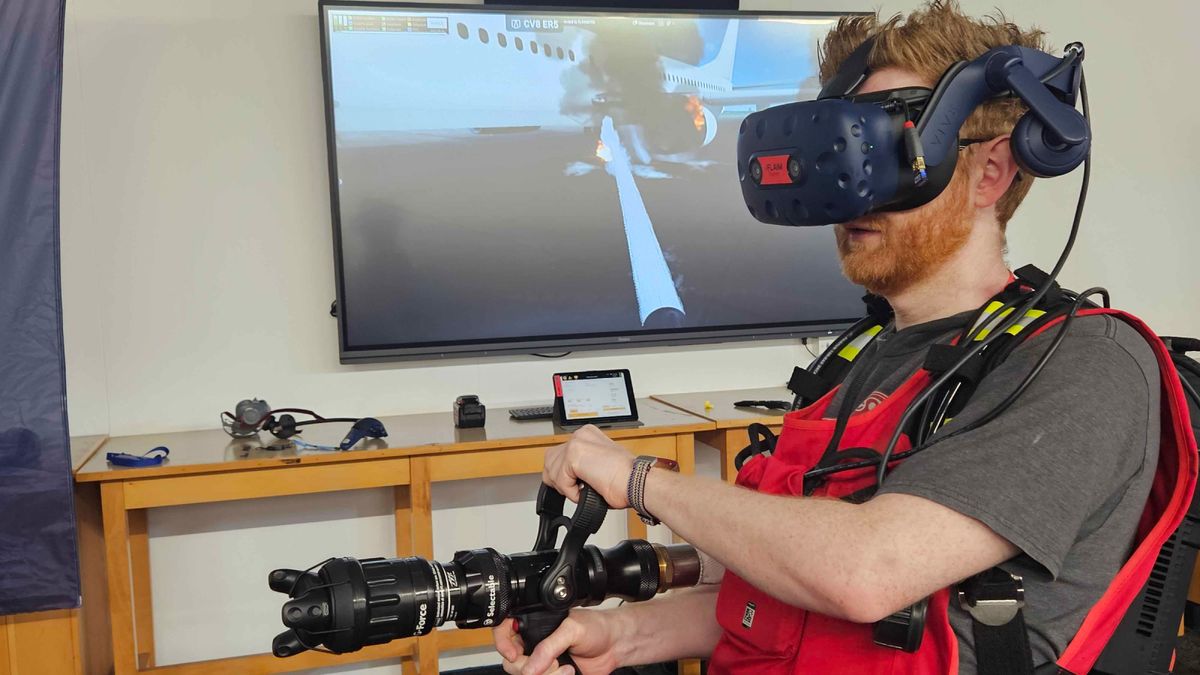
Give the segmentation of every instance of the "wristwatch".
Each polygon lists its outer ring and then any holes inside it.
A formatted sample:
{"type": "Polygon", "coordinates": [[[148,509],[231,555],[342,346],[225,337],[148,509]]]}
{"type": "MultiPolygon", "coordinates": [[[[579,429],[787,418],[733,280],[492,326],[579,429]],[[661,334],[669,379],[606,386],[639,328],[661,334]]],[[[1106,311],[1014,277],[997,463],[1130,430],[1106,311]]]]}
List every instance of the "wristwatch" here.
{"type": "Polygon", "coordinates": [[[651,456],[643,456],[636,457],[627,487],[627,497],[629,504],[638,515],[641,521],[647,525],[657,525],[661,522],[647,511],[644,504],[644,497],[646,477],[652,468],[663,469],[678,472],[678,463],[672,460],[651,456]]]}

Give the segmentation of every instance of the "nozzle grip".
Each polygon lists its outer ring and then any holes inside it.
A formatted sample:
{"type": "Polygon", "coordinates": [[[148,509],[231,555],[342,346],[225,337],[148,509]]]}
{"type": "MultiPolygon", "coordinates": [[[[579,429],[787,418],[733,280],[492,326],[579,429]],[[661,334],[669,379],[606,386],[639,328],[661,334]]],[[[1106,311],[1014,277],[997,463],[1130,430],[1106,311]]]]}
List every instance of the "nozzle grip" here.
{"type": "MultiPolygon", "coordinates": [[[[552,634],[561,625],[568,615],[568,611],[547,610],[522,614],[515,617],[517,631],[523,642],[525,656],[531,655],[536,646],[552,634]]],[[[558,657],[558,665],[572,665],[578,674],[578,668],[567,652],[558,657]]]]}
{"type": "Polygon", "coordinates": [[[299,638],[295,630],[290,629],[278,635],[272,640],[272,652],[275,657],[280,658],[285,658],[307,650],[308,648],[299,638]]]}

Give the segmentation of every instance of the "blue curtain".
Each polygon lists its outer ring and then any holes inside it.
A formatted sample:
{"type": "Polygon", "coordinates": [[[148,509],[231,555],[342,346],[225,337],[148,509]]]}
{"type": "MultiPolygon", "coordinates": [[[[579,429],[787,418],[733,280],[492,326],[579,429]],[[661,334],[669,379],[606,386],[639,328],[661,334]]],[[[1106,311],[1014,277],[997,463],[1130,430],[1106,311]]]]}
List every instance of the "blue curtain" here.
{"type": "Polygon", "coordinates": [[[64,0],[0,0],[0,615],[79,606],[79,583],[65,399],[65,382],[59,268],[59,148],[64,0]]]}

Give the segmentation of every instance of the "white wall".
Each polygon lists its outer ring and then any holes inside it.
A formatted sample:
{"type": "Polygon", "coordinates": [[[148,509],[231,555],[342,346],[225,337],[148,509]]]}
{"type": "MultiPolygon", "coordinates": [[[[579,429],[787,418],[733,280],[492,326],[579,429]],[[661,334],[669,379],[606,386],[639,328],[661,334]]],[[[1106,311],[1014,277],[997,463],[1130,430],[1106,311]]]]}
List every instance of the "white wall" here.
{"type": "MultiPolygon", "coordinates": [[[[517,357],[367,366],[338,365],[335,324],[325,313],[334,294],[318,44],[314,0],[70,0],[67,9],[62,158],[62,258],[71,432],[121,434],[215,426],[217,412],[250,395],[337,412],[404,413],[446,409],[457,393],[477,392],[491,405],[544,399],[547,376],[556,368],[631,367],[642,393],[775,385],[808,356],[796,342],[584,353],[556,361],[517,357]]],[[[1063,280],[1071,287],[1107,284],[1119,304],[1142,315],[1161,332],[1200,334],[1200,278],[1186,262],[1200,247],[1193,211],[1199,133],[1186,115],[1200,106],[1192,71],[1200,55],[1193,39],[1200,9],[1186,0],[1147,3],[1023,0],[965,0],[968,11],[987,12],[997,5],[1019,22],[1041,24],[1055,46],[1084,40],[1093,106],[1096,161],[1083,234],[1063,280]]],[[[392,547],[386,492],[371,492],[166,509],[151,514],[151,549],[160,663],[262,651],[277,628],[276,601],[261,582],[272,566],[308,564],[331,554],[374,555],[392,547]],[[220,584],[202,593],[196,582],[220,584]]],[[[509,551],[526,548],[531,537],[530,480],[508,479],[470,485],[446,484],[435,489],[437,554],[488,543],[509,551]]],[[[1079,176],[1040,183],[1009,228],[1013,261],[1051,265],[1066,233],[1079,176]]],[[[872,5],[854,0],[744,0],[746,8],[863,10],[872,5]]],[[[885,2],[884,13],[906,10],[916,2],[885,2]]]]}

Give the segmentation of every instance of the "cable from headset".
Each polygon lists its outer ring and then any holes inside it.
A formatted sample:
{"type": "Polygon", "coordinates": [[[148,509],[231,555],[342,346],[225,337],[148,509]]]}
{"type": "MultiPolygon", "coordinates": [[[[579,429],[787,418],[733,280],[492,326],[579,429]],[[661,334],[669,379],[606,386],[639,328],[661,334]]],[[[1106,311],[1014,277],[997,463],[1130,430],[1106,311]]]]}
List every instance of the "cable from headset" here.
{"type": "Polygon", "coordinates": [[[994,419],[1010,407],[1029,386],[1042,370],[1064,340],[1071,324],[1088,297],[1095,294],[1107,294],[1107,290],[1100,287],[1093,287],[1079,295],[1062,321],[1053,339],[1039,359],[1015,390],[997,405],[976,420],[930,442],[926,447],[946,439],[981,427],[994,419]]]}
{"type": "MultiPolygon", "coordinates": [[[[955,344],[968,344],[980,338],[986,330],[990,331],[997,317],[1006,317],[1019,304],[1029,298],[1033,291],[1020,291],[1010,300],[993,311],[987,311],[987,307],[981,308],[974,321],[967,325],[957,338],[955,344]]],[[[914,445],[920,445],[939,428],[962,387],[962,383],[957,383],[950,390],[940,392],[941,398],[933,405],[926,405],[920,423],[915,429],[919,435],[914,439],[914,445]]]]}
{"type": "MultiPolygon", "coordinates": [[[[1090,180],[1091,158],[1089,149],[1083,161],[1084,170],[1073,221],[1067,241],[1054,267],[1046,279],[1021,310],[1014,312],[998,327],[965,354],[924,391],[907,407],[879,461],[876,474],[877,487],[881,486],[886,476],[888,465],[902,432],[917,409],[922,405],[974,356],[1014,325],[1030,310],[1034,308],[1054,285],[1072,250],[1078,235],[1090,180]]],[[[1090,123],[1090,113],[1084,74],[1081,68],[1080,73],[1080,92],[1084,120],[1090,123]]]]}
{"type": "MultiPolygon", "coordinates": [[[[989,422],[1009,407],[1029,385],[1056,351],[1065,336],[1069,325],[1088,296],[1099,293],[1107,295],[1106,289],[1095,287],[1077,296],[1076,302],[1064,318],[1056,333],[1055,338],[1026,377],[1014,392],[990,411],[967,425],[923,444],[892,456],[890,461],[905,459],[940,442],[975,429],[989,422]]],[[[805,478],[816,478],[835,473],[874,466],[882,459],[872,459],[811,470],[805,474],[805,478]]],[[[1200,407],[1200,396],[1190,384],[1181,377],[1181,382],[1184,386],[1186,392],[1192,396],[1200,407]]]]}
{"type": "Polygon", "coordinates": [[[807,368],[808,372],[818,373],[835,356],[846,346],[870,327],[879,323],[878,319],[869,314],[868,316],[861,318],[848,329],[839,335],[807,368]]]}

